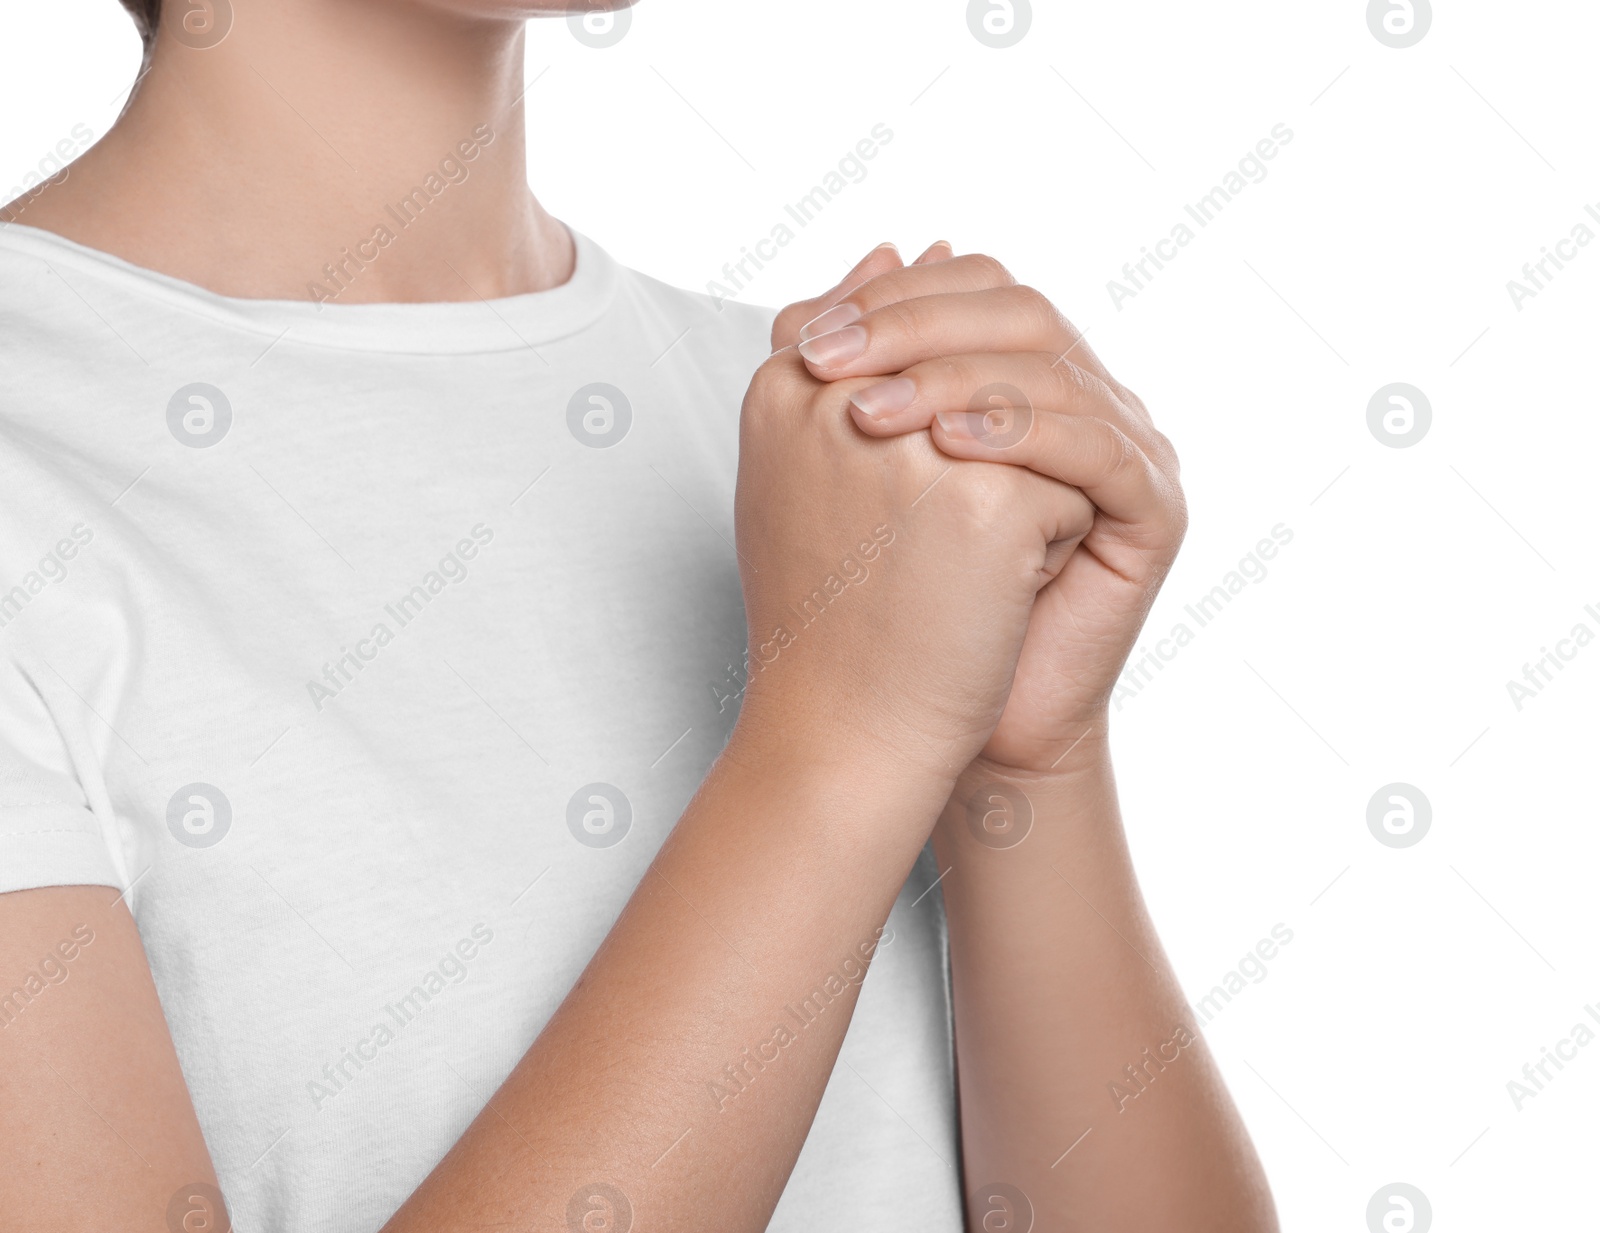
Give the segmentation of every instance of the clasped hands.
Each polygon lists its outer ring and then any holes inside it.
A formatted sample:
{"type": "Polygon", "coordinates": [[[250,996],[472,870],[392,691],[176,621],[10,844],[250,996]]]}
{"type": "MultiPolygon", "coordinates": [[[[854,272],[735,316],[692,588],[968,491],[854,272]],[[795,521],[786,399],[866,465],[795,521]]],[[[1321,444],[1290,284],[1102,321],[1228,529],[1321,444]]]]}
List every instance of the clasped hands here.
{"type": "Polygon", "coordinates": [[[822,753],[865,750],[917,773],[949,777],[981,762],[985,774],[1050,775],[1090,736],[1103,736],[1114,683],[1183,537],[1186,515],[1175,453],[1137,396],[1116,381],[1054,304],[985,255],[956,255],[941,241],[908,266],[889,244],[873,250],[832,291],[782,310],[772,330],[773,353],[753,380],[743,408],[736,524],[752,651],[742,722],[822,753]]]}

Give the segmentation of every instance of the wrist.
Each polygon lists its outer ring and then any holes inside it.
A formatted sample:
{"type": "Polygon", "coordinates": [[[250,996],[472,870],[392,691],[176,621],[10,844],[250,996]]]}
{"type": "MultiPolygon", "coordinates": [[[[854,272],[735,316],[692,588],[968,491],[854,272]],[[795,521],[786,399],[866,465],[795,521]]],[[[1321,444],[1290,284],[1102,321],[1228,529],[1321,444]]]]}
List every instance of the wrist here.
{"type": "Polygon", "coordinates": [[[1033,786],[1046,791],[1058,785],[1066,787],[1109,774],[1111,767],[1109,719],[1103,712],[1062,725],[1059,734],[1046,741],[1027,743],[1015,740],[993,740],[963,768],[957,780],[956,789],[995,780],[1033,786]]]}
{"type": "Polygon", "coordinates": [[[732,740],[767,757],[802,758],[821,764],[871,771],[882,780],[921,785],[942,782],[947,792],[982,743],[986,733],[970,733],[965,741],[939,730],[950,727],[902,699],[884,700],[872,689],[845,686],[823,674],[778,678],[751,673],[732,740]]]}
{"type": "Polygon", "coordinates": [[[1002,850],[1016,846],[1039,828],[1058,839],[1092,830],[1120,826],[1115,783],[1106,728],[1103,722],[1087,729],[1066,751],[1052,759],[1053,765],[1016,766],[980,754],[957,776],[935,835],[940,842],[1002,850]]]}
{"type": "Polygon", "coordinates": [[[933,750],[925,750],[922,758],[911,756],[892,741],[827,719],[804,714],[801,708],[756,705],[748,695],[720,761],[767,784],[781,787],[797,797],[821,803],[828,813],[847,819],[900,821],[926,838],[956,784],[958,768],[938,766],[933,750]]]}

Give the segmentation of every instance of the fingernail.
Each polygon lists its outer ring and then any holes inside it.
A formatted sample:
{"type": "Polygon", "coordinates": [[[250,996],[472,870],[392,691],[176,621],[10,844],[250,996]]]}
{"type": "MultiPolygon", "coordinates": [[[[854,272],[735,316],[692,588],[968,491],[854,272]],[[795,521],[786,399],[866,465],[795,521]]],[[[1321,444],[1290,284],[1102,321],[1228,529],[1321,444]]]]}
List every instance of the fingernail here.
{"type": "Polygon", "coordinates": [[[859,319],[862,314],[861,309],[853,303],[845,302],[828,309],[801,327],[798,337],[801,341],[839,329],[859,319]]]}
{"type": "Polygon", "coordinates": [[[854,265],[840,282],[840,286],[844,285],[864,267],[869,264],[876,255],[886,249],[898,255],[897,246],[891,241],[884,241],[873,248],[854,265]]]}
{"type": "Polygon", "coordinates": [[[869,262],[875,255],[886,249],[898,255],[897,246],[891,241],[884,241],[873,248],[863,257],[851,271],[853,273],[869,262]]]}
{"type": "Polygon", "coordinates": [[[949,249],[953,252],[953,247],[946,241],[941,240],[934,243],[917,258],[913,263],[914,265],[926,263],[932,259],[936,250],[942,246],[949,249]]]}
{"type": "Polygon", "coordinates": [[[865,351],[867,343],[867,332],[863,326],[850,325],[800,341],[798,350],[807,361],[823,367],[831,367],[845,364],[858,357],[865,351]]]}
{"type": "Polygon", "coordinates": [[[904,411],[914,399],[916,391],[915,383],[911,378],[900,377],[866,387],[851,395],[850,401],[870,419],[904,411]]]}
{"type": "Polygon", "coordinates": [[[935,416],[940,426],[947,436],[953,439],[976,440],[980,438],[984,413],[963,411],[939,411],[935,416]]]}

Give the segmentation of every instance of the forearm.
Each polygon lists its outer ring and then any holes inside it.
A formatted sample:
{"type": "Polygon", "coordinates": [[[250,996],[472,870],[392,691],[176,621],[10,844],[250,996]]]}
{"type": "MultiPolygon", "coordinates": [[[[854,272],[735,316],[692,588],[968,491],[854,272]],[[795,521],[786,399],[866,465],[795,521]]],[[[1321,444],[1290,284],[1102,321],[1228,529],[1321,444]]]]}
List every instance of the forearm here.
{"type": "Polygon", "coordinates": [[[975,1222],[987,1208],[984,1188],[998,1182],[1017,1187],[1030,1199],[1040,1228],[1076,1227],[1110,1229],[1275,1230],[1272,1202],[1258,1161],[1157,939],[1141,898],[1121,824],[1102,725],[1052,773],[999,775],[976,765],[960,780],[934,834],[949,919],[966,1182],[975,1222]],[[1032,811],[1031,827],[1022,840],[995,827],[1020,800],[1032,811]]]}
{"type": "Polygon", "coordinates": [[[764,1229],[805,1139],[835,1061],[875,939],[931,825],[949,783],[909,790],[876,774],[868,762],[830,758],[826,772],[780,753],[770,757],[736,737],[684,815],[583,976],[496,1095],[442,1162],[388,1224],[389,1233],[474,1229],[492,1224],[541,1229],[566,1227],[569,1203],[581,1188],[603,1183],[626,1195],[637,1228],[755,1230],[764,1229]]]}

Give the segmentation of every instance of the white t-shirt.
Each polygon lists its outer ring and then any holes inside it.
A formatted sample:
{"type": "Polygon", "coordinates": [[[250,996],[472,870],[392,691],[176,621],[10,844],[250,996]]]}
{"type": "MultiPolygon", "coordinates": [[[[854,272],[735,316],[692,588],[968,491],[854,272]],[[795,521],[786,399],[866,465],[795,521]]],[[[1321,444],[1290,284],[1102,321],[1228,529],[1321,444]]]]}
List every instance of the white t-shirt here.
{"type": "MultiPolygon", "coordinates": [[[[439,1161],[534,1039],[609,929],[727,736],[737,710],[745,637],[732,523],[739,402],[767,349],[771,312],[672,288],[620,266],[581,235],[575,277],[558,289],[486,302],[327,306],[225,298],[26,226],[0,228],[0,891],[72,883],[126,887],[211,1155],[238,1227],[270,1233],[375,1231],[439,1161]]],[[[955,1232],[961,1224],[944,910],[927,850],[897,902],[820,1110],[771,1229],[955,1232]]],[[[7,991],[0,1023],[27,1012],[27,985],[7,991]]]]}

